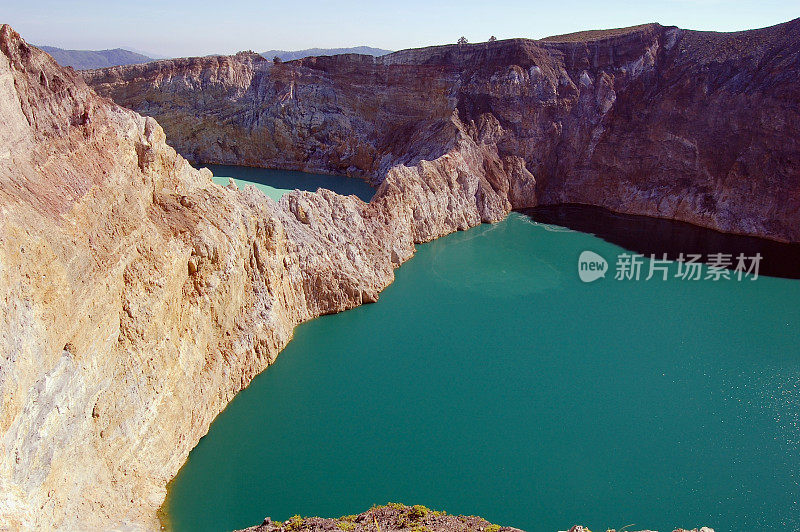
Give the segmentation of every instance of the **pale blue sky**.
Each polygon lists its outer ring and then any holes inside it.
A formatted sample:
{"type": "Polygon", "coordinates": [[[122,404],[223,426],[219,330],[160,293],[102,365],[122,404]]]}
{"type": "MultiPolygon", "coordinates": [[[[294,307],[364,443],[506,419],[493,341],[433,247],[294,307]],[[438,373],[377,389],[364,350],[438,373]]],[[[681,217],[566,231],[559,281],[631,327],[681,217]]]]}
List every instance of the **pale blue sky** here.
{"type": "Polygon", "coordinates": [[[499,38],[524,37],[535,38],[581,30],[617,27],[653,22],[693,29],[729,31],[772,25],[800,16],[800,3],[796,0],[727,1],[723,0],[559,0],[537,1],[511,0],[455,1],[413,0],[358,2],[351,0],[328,2],[313,0],[294,2],[260,2],[252,0],[221,0],[210,2],[203,0],[141,0],[123,3],[110,0],[9,0],[0,13],[0,23],[9,23],[30,42],[77,49],[132,48],[158,54],[174,56],[231,53],[241,50],[294,49],[363,45],[396,49],[454,42],[463,34],[472,42],[484,41],[492,34],[499,38]]]}

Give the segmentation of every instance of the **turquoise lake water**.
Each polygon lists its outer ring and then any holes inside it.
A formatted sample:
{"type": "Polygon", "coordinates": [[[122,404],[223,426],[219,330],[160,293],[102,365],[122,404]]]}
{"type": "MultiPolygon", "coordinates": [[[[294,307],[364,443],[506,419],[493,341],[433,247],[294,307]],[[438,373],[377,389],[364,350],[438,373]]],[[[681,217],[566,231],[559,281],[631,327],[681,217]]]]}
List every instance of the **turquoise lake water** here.
{"type": "Polygon", "coordinates": [[[279,170],[223,165],[203,165],[212,171],[214,175],[213,182],[223,185],[227,185],[231,177],[240,188],[247,185],[252,185],[277,201],[285,193],[295,189],[315,191],[319,188],[327,188],[343,195],[355,195],[368,202],[376,190],[361,179],[338,176],[313,174],[297,171],[279,170]]]}
{"type": "Polygon", "coordinates": [[[257,377],[217,418],[171,486],[165,509],[175,530],[225,530],[258,524],[266,515],[281,521],[294,514],[332,516],[356,513],[390,501],[425,505],[451,513],[480,515],[493,522],[534,531],[565,530],[577,522],[596,530],[629,525],[663,531],[707,525],[718,531],[800,530],[800,328],[800,281],[761,276],[757,281],[615,280],[611,274],[588,285],[577,279],[577,258],[583,250],[593,250],[613,264],[622,249],[591,235],[535,222],[519,213],[500,223],[485,225],[422,245],[376,303],[302,324],[274,365],[257,377]]]}

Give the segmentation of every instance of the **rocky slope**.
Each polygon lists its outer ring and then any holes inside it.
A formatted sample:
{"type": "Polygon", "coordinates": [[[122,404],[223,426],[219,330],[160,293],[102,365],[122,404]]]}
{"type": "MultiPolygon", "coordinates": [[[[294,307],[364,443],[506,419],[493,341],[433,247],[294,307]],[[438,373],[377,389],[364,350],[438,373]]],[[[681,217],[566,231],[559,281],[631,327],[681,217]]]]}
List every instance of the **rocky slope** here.
{"type": "Polygon", "coordinates": [[[791,241],[800,241],[800,85],[800,19],[774,27],[730,34],[690,31],[653,24],[612,31],[588,32],[537,41],[519,40],[403,51],[377,58],[353,55],[311,58],[275,65],[255,54],[170,61],[85,72],[84,77],[97,91],[138,112],[156,117],[166,130],[172,146],[191,161],[242,164],[341,173],[383,181],[395,168],[478,148],[479,165],[495,193],[489,193],[493,218],[512,208],[567,202],[594,204],[622,212],[674,218],[718,229],[791,241]]]}
{"type": "MultiPolygon", "coordinates": [[[[411,256],[417,243],[486,221],[499,220],[508,208],[508,185],[484,170],[488,160],[498,167],[504,164],[452,122],[443,121],[455,137],[438,157],[392,168],[371,203],[325,191],[290,193],[277,203],[252,188],[242,192],[212,184],[210,172],[195,170],[167,144],[160,125],[95,94],[73,70],[60,68],[50,56],[28,44],[8,26],[0,26],[0,178],[0,392],[0,528],[57,529],[157,528],[156,512],[165,497],[165,487],[223,406],[274,359],[299,322],[377,300],[379,292],[393,280],[393,269],[411,256]]],[[[251,58],[218,59],[226,79],[246,79],[251,58]]]]}

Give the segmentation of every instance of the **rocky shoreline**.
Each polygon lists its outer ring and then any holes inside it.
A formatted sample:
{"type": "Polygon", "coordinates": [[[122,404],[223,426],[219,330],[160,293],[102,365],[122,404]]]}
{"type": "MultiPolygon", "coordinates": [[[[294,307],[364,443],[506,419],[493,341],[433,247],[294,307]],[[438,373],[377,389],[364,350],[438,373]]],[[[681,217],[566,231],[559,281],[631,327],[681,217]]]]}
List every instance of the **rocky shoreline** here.
{"type": "Polygon", "coordinates": [[[253,189],[217,186],[171,148],[159,123],[97,95],[74,70],[62,68],[6,25],[0,27],[0,182],[0,353],[0,528],[155,529],[166,486],[223,407],[279,354],[300,322],[375,301],[419,243],[482,223],[500,220],[512,209],[551,202],[589,200],[608,207],[674,217],[713,227],[798,241],[797,154],[797,80],[798,21],[772,28],[723,37],[649,25],[593,41],[556,43],[524,41],[400,52],[378,59],[355,56],[308,59],[276,66],[245,53],[226,58],[194,58],[82,73],[96,90],[162,121],[177,149],[196,161],[281,165],[368,177],[380,185],[371,203],[325,191],[289,193],[277,203],[253,189]],[[694,119],[709,127],[686,138],[669,128],[691,126],[694,119]],[[670,86],[676,91],[662,110],[653,100],[670,86]],[[707,139],[741,121],[736,134],[707,139]],[[756,45],[736,50],[741,38],[756,45]]]}
{"type": "MultiPolygon", "coordinates": [[[[307,517],[295,516],[284,522],[273,521],[268,517],[259,525],[244,529],[237,532],[289,532],[293,531],[330,532],[400,532],[404,531],[417,532],[522,532],[516,528],[497,525],[475,516],[459,516],[449,515],[445,512],[431,510],[421,505],[409,506],[395,503],[379,506],[375,506],[362,514],[331,518],[307,517]]],[[[672,532],[715,532],[711,528],[703,527],[690,530],[676,529],[672,532]]],[[[592,532],[587,528],[576,524],[566,532],[592,532]]],[[[605,532],[617,532],[613,528],[605,532]]],[[[652,532],[644,529],[637,532],[652,532]]]]}

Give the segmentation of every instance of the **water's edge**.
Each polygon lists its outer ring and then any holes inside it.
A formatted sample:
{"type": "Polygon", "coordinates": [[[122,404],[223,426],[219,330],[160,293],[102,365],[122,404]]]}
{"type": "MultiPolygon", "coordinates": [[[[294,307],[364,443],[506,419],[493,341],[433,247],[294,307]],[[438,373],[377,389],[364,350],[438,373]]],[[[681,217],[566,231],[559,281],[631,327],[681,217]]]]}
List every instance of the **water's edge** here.
{"type": "Polygon", "coordinates": [[[665,255],[668,260],[677,261],[681,255],[700,255],[702,261],[707,263],[709,255],[721,253],[735,257],[741,253],[747,256],[761,255],[759,274],[788,279],[800,279],[800,244],[783,242],[754,236],[723,232],[683,221],[666,218],[620,213],[601,207],[582,204],[558,204],[518,210],[523,214],[540,223],[551,224],[594,235],[629,251],[649,257],[653,255],[659,259],[665,255]]]}

